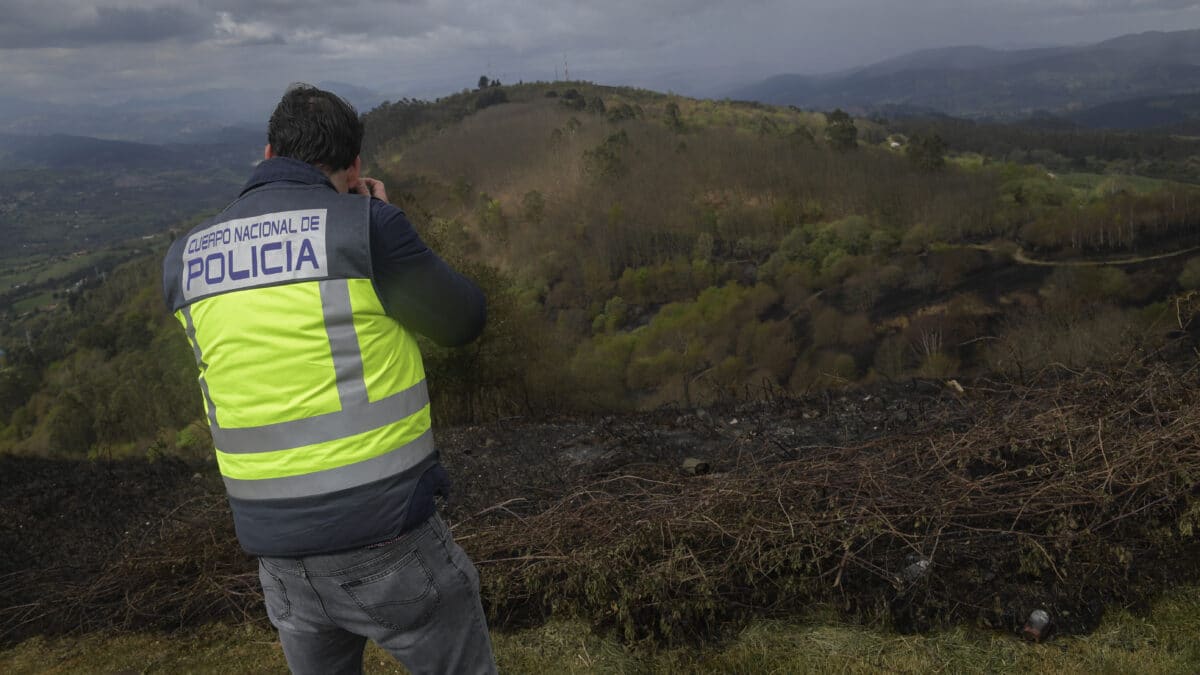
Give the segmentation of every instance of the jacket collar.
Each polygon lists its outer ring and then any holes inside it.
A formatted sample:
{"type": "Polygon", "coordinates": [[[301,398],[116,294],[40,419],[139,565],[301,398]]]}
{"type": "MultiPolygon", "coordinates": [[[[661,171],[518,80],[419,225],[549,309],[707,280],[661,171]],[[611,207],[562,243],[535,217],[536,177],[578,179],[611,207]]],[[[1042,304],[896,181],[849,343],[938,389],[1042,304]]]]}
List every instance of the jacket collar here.
{"type": "Polygon", "coordinates": [[[269,183],[283,181],[309,185],[324,185],[332,189],[336,189],[325,174],[315,167],[305,162],[291,158],[283,157],[274,157],[259,163],[243,188],[241,195],[253,189],[269,183]]]}

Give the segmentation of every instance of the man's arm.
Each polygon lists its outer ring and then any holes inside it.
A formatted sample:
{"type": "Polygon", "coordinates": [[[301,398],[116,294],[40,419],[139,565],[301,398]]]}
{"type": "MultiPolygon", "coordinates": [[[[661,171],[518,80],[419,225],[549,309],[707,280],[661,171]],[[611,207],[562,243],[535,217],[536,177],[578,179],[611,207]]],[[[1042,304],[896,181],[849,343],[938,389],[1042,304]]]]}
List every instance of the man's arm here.
{"type": "MultiPolygon", "coordinates": [[[[483,293],[474,283],[451,268],[420,239],[412,225],[401,210],[378,198],[371,201],[371,242],[372,262],[382,302],[387,313],[407,328],[428,337],[441,346],[460,346],[473,341],[482,332],[486,319],[486,303],[483,293]]],[[[377,198],[380,193],[372,188],[372,192],[377,198]]]]}

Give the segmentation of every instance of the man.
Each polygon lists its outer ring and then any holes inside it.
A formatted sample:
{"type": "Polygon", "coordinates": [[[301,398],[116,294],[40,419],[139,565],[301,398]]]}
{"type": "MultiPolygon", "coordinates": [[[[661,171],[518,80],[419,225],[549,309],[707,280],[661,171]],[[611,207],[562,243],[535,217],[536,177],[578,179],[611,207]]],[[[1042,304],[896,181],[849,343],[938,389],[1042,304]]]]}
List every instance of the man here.
{"type": "Polygon", "coordinates": [[[163,262],[166,301],[185,329],[199,367],[199,382],[240,545],[257,557],[269,618],[278,631],[289,666],[294,673],[361,673],[363,647],[369,637],[415,672],[494,673],[495,667],[480,599],[478,573],[436,512],[434,499],[449,487],[430,434],[429,401],[414,331],[447,346],[469,343],[481,333],[486,318],[483,293],[426,247],[401,211],[388,203],[384,184],[361,175],[362,124],[354,109],[335,95],[304,84],[287,90],[270,120],[264,158],[236,201],[174,243],[163,262]]]}

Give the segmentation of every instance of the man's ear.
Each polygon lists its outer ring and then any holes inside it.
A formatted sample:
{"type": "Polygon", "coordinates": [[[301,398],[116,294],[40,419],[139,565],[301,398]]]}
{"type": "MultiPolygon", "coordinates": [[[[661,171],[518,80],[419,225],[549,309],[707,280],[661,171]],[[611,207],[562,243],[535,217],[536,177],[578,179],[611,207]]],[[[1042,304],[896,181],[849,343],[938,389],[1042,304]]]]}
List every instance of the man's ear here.
{"type": "Polygon", "coordinates": [[[264,160],[268,160],[274,157],[275,155],[271,145],[268,143],[264,148],[264,155],[263,153],[264,160]]]}
{"type": "Polygon", "coordinates": [[[357,155],[351,166],[346,169],[347,181],[348,185],[354,186],[357,185],[361,176],[361,157],[357,155]]]}

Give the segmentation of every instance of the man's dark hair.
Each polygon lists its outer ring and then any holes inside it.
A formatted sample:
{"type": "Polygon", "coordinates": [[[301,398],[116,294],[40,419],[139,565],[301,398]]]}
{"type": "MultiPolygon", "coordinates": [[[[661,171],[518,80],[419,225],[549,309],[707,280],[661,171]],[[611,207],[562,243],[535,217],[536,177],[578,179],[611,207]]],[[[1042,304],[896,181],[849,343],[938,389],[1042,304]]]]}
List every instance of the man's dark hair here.
{"type": "Polygon", "coordinates": [[[354,108],[335,94],[306,84],[294,84],[287,90],[270,118],[268,130],[268,140],[275,155],[300,160],[323,168],[329,171],[336,171],[350,167],[360,152],[365,129],[354,108]]]}

